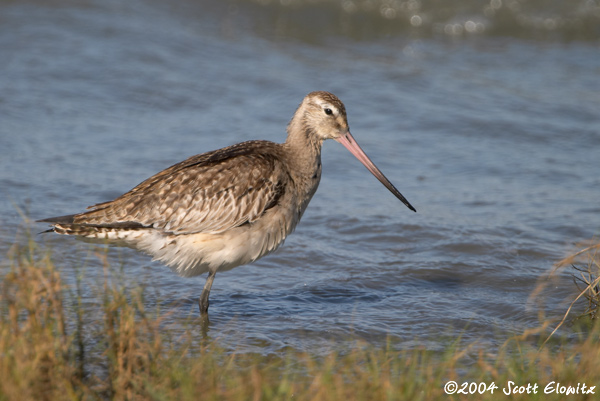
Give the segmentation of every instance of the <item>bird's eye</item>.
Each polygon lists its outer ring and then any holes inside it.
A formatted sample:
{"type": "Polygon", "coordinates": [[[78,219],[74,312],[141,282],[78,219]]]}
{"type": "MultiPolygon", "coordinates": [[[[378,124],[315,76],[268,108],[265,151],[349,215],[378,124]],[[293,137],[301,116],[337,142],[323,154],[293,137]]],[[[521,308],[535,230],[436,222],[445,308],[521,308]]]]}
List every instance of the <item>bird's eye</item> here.
{"type": "Polygon", "coordinates": [[[331,109],[329,108],[325,108],[324,111],[327,115],[332,115],[333,113],[331,109]]]}

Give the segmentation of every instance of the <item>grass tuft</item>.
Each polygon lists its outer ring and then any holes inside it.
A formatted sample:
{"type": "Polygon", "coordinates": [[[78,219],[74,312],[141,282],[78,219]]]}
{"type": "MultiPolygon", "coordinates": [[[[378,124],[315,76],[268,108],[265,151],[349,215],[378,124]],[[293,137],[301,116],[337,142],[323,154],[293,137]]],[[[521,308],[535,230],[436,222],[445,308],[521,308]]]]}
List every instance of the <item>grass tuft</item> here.
{"type": "Polygon", "coordinates": [[[587,247],[577,253],[575,257],[567,258],[575,271],[573,275],[574,280],[581,293],[587,301],[587,306],[583,316],[587,316],[592,319],[596,319],[599,317],[600,295],[600,242],[587,247]],[[579,262],[579,265],[574,264],[579,262]]]}

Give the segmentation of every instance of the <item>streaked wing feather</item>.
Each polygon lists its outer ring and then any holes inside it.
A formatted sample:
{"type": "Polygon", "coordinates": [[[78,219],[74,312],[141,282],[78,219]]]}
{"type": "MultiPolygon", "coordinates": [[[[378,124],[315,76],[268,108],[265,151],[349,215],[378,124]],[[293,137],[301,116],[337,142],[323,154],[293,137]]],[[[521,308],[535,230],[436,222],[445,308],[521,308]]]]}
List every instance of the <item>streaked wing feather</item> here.
{"type": "Polygon", "coordinates": [[[135,223],[177,234],[198,233],[218,233],[257,219],[269,208],[275,204],[281,195],[288,176],[277,153],[277,144],[264,141],[250,141],[219,150],[192,157],[161,172],[143,182],[127,193],[112,201],[92,206],[90,211],[75,216],[75,224],[111,225],[126,222],[135,223]]]}

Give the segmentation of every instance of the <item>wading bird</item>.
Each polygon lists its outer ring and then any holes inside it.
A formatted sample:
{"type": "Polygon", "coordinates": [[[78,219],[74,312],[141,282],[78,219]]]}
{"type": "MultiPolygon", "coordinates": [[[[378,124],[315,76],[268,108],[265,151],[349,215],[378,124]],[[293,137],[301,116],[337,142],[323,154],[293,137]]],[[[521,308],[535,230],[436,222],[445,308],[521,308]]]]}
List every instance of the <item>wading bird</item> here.
{"type": "Polygon", "coordinates": [[[258,140],[245,142],[191,157],[160,172],[144,181],[128,192],[111,201],[90,206],[86,212],[41,220],[52,224],[51,232],[100,240],[131,247],[148,254],[171,267],[179,276],[190,277],[208,272],[208,277],[198,302],[201,314],[206,314],[209,306],[209,295],[216,272],[226,270],[252,262],[278,248],[295,228],[318,187],[321,175],[321,148],[324,140],[333,139],[345,146],[384,185],[411,210],[416,210],[369,159],[350,134],[344,105],[336,96],[328,92],[318,91],[307,95],[297,109],[287,128],[288,136],[284,144],[258,140]]]}

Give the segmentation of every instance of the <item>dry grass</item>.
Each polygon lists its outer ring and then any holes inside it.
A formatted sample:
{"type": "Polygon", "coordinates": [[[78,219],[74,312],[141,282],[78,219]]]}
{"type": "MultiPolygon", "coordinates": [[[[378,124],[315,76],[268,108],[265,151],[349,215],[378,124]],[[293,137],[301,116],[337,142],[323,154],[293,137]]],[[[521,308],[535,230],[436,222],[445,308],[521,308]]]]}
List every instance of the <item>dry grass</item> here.
{"type": "Polygon", "coordinates": [[[600,242],[586,247],[575,255],[568,258],[568,262],[572,266],[575,271],[574,276],[574,280],[582,295],[587,301],[587,307],[584,315],[588,316],[592,319],[596,319],[599,317],[600,295],[600,242]]]}
{"type": "Polygon", "coordinates": [[[596,320],[600,303],[600,253],[600,244],[590,240],[590,243],[583,245],[583,248],[558,262],[554,266],[546,276],[542,277],[533,293],[530,297],[531,299],[540,298],[540,294],[547,290],[549,282],[568,266],[571,266],[575,272],[573,276],[574,281],[580,292],[570,303],[563,317],[543,343],[542,347],[546,344],[557,331],[567,320],[573,308],[582,297],[588,301],[588,305],[585,312],[578,314],[574,319],[580,319],[588,316],[592,320],[596,320]]]}
{"type": "MultiPolygon", "coordinates": [[[[127,290],[112,280],[110,266],[105,266],[106,273],[104,283],[95,284],[98,298],[93,309],[81,303],[80,280],[72,287],[65,284],[59,271],[46,253],[37,249],[32,240],[25,248],[14,248],[2,279],[0,301],[0,400],[291,400],[426,400],[449,399],[442,388],[447,381],[495,384],[499,387],[491,394],[454,394],[450,399],[463,400],[489,400],[507,397],[502,391],[510,380],[520,385],[539,384],[538,394],[513,394],[510,399],[565,399],[563,394],[543,394],[546,384],[553,381],[575,386],[585,382],[589,387],[600,383],[600,324],[594,324],[576,341],[554,340],[552,345],[538,349],[535,342],[547,335],[550,322],[508,340],[498,349],[485,349],[477,344],[460,347],[460,341],[449,342],[445,352],[436,353],[423,349],[395,350],[392,344],[380,348],[358,343],[354,349],[323,356],[291,351],[280,355],[256,355],[225,349],[216,342],[204,342],[193,329],[173,340],[160,312],[144,310],[143,289],[127,290]]],[[[579,399],[596,397],[592,394],[575,396],[579,399]]],[[[587,278],[590,292],[595,280],[587,278]]],[[[595,253],[593,265],[599,266],[595,253]]]]}

